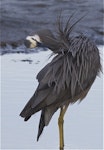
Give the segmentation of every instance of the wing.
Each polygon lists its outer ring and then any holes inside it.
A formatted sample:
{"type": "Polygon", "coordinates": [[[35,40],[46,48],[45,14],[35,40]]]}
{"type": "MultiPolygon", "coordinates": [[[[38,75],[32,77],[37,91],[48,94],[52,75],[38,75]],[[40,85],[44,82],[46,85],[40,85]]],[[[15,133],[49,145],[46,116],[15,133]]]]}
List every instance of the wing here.
{"type": "MultiPolygon", "coordinates": [[[[52,61],[52,62],[47,65],[41,70],[37,76],[37,78],[39,82],[39,84],[36,91],[23,110],[20,115],[25,118],[26,118],[26,120],[33,114],[38,111],[48,106],[53,104],[58,103],[63,96],[64,94],[63,95],[65,88],[65,74],[67,73],[65,69],[67,69],[67,65],[65,68],[65,57],[64,59],[63,55],[57,55],[52,61]]],[[[70,79],[70,77],[69,76],[69,80],[67,76],[68,81],[66,83],[67,85],[70,79]]]]}

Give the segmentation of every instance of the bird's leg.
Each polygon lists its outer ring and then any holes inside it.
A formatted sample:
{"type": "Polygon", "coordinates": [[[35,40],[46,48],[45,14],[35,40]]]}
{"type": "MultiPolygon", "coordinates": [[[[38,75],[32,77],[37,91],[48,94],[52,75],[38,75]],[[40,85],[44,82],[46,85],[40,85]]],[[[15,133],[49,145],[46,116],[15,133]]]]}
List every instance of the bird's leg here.
{"type": "Polygon", "coordinates": [[[61,108],[60,113],[59,120],[58,118],[59,131],[60,144],[60,148],[58,149],[63,150],[64,148],[64,139],[63,126],[64,121],[63,118],[64,117],[63,114],[63,108],[61,108]]]}
{"type": "Polygon", "coordinates": [[[60,115],[58,119],[59,131],[60,144],[60,148],[58,149],[63,150],[64,150],[64,129],[63,131],[64,118],[65,113],[68,107],[68,104],[67,106],[63,106],[60,111],[60,115]]]}

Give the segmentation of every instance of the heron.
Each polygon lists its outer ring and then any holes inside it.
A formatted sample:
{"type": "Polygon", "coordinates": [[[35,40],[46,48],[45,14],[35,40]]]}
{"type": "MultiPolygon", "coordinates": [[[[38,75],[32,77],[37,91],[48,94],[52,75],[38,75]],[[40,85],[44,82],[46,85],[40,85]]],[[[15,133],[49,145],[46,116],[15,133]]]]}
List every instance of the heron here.
{"type": "Polygon", "coordinates": [[[43,131],[44,127],[48,125],[54,114],[60,108],[60,112],[58,120],[59,132],[59,148],[60,150],[64,150],[64,116],[69,105],[74,103],[78,101],[80,102],[85,98],[89,91],[97,76],[101,71],[101,67],[99,50],[94,42],[89,38],[83,34],[82,33],[78,35],[74,36],[73,35],[72,33],[75,25],[81,20],[81,18],[76,21],[73,23],[71,23],[72,14],[67,20],[64,24],[63,22],[63,18],[59,17],[57,20],[58,23],[57,34],[53,34],[51,30],[49,29],[42,30],[38,31],[35,35],[29,36],[26,37],[25,43],[26,47],[31,48],[39,47],[48,48],[52,51],[53,54],[55,54],[53,59],[37,74],[38,85],[35,92],[28,102],[25,106],[20,114],[20,116],[24,118],[24,121],[27,121],[31,116],[40,111],[41,111],[40,121],[39,124],[37,138],[38,142],[39,138],[43,131]]]}

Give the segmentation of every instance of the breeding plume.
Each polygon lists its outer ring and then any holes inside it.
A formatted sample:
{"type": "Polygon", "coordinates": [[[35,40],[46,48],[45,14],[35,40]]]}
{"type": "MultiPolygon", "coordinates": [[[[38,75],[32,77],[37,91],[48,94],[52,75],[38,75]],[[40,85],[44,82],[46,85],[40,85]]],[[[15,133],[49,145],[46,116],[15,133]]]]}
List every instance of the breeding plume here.
{"type": "Polygon", "coordinates": [[[29,36],[26,38],[25,45],[30,48],[39,47],[46,47],[50,49],[55,55],[52,61],[45,66],[37,75],[37,79],[39,83],[37,88],[35,92],[20,114],[20,116],[24,118],[26,122],[31,116],[41,110],[41,114],[38,132],[37,139],[38,140],[44,128],[44,127],[48,125],[52,117],[57,110],[60,109],[60,115],[58,120],[59,128],[60,146],[60,150],[64,149],[63,123],[64,115],[69,105],[70,104],[74,103],[79,100],[80,101],[85,98],[85,97],[90,89],[96,77],[99,73],[101,70],[99,51],[95,44],[88,38],[82,34],[80,34],[77,36],[72,36],[73,27],[78,23],[80,19],[72,24],[71,25],[71,20],[72,16],[67,20],[66,24],[64,24],[61,17],[58,18],[58,28],[57,35],[55,35],[49,30],[43,30],[38,32],[34,35],[33,36],[29,36]]]}

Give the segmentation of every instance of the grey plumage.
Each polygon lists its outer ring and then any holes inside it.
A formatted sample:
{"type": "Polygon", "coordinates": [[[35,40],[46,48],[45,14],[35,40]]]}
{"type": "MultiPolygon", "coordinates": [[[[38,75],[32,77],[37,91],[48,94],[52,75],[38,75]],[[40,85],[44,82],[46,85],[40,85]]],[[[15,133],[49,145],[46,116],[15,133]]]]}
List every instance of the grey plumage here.
{"type": "Polygon", "coordinates": [[[62,26],[61,20],[58,21],[58,35],[54,36],[49,30],[45,30],[43,35],[41,30],[40,35],[43,43],[55,53],[57,54],[50,63],[45,66],[38,74],[37,77],[39,84],[34,94],[27,104],[26,105],[20,115],[27,121],[32,115],[41,110],[41,115],[37,139],[38,140],[44,128],[44,127],[48,125],[53,115],[59,108],[67,105],[71,103],[74,103],[79,100],[81,101],[87,94],[93,83],[96,77],[99,73],[101,70],[99,51],[95,44],[88,38],[82,34],[78,36],[74,37],[70,37],[70,33],[71,33],[74,26],[78,21],[70,26],[70,18],[65,25],[66,26],[62,26]],[[46,31],[47,33],[45,37],[45,35],[46,31]]]}
{"type": "Polygon", "coordinates": [[[50,49],[55,52],[58,48],[59,50],[59,43],[56,39],[52,32],[48,29],[43,29],[45,30],[40,30],[37,32],[35,33],[38,34],[41,40],[41,41],[44,45],[45,46],[49,48],[50,49]]]}

